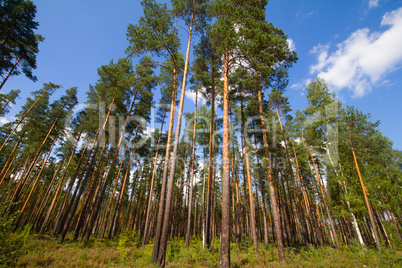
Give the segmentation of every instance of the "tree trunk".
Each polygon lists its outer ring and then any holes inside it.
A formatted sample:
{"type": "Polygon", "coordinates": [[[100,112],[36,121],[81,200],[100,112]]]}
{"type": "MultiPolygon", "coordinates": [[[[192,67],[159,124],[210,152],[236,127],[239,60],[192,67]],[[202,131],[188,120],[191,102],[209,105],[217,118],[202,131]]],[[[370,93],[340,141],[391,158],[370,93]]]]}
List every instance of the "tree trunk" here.
{"type": "Polygon", "coordinates": [[[191,161],[191,165],[190,184],[188,203],[188,211],[187,220],[186,237],[185,239],[186,243],[186,247],[188,250],[190,241],[191,219],[192,206],[193,194],[193,184],[194,176],[195,148],[196,132],[197,114],[197,110],[198,90],[196,87],[196,94],[195,105],[194,116],[193,131],[192,150],[191,161]]]}
{"type": "Polygon", "coordinates": [[[8,172],[16,158],[18,154],[16,151],[18,147],[21,143],[21,140],[18,140],[18,141],[15,145],[3,168],[0,173],[0,179],[1,177],[0,186],[1,186],[4,180],[5,179],[8,172]]]}
{"type": "Polygon", "coordinates": [[[302,234],[303,241],[306,246],[308,245],[307,232],[307,228],[304,221],[305,220],[300,217],[302,216],[301,207],[297,206],[300,202],[297,195],[296,191],[297,187],[295,181],[295,177],[290,159],[290,155],[289,152],[286,138],[278,108],[276,103],[275,102],[275,107],[277,115],[281,130],[282,136],[284,142],[286,155],[289,168],[290,176],[293,188],[293,190],[296,206],[296,216],[297,220],[301,226],[303,235],[302,234]]]}
{"type": "Polygon", "coordinates": [[[224,74],[223,97],[223,140],[222,163],[223,167],[222,182],[222,211],[221,234],[221,240],[220,257],[219,268],[226,268],[230,267],[230,185],[229,154],[229,55],[228,51],[225,51],[224,58],[224,74]]]}
{"type": "MultiPolygon", "coordinates": [[[[345,194],[347,206],[352,218],[353,227],[354,227],[359,240],[360,245],[364,245],[364,243],[356,217],[354,213],[352,212],[349,200],[349,196],[346,183],[346,180],[343,174],[342,167],[339,161],[339,165],[342,177],[344,178],[342,182],[343,189],[345,192],[345,194]]],[[[334,169],[336,172],[335,166],[332,160],[329,150],[326,152],[328,152],[329,158],[334,169]]],[[[338,173],[335,174],[339,177],[338,173]]]]}
{"type": "Polygon", "coordinates": [[[215,162],[214,153],[214,137],[215,137],[214,133],[215,125],[214,121],[215,115],[215,92],[214,77],[212,77],[211,98],[211,110],[210,123],[209,156],[208,179],[207,197],[206,216],[206,244],[209,249],[211,245],[210,228],[211,230],[211,217],[212,197],[212,181],[214,166],[214,160],[215,162]]]}
{"type": "MultiPolygon", "coordinates": [[[[338,239],[337,241],[337,236],[335,228],[332,217],[329,210],[326,199],[326,193],[324,187],[322,183],[321,177],[319,173],[318,169],[313,156],[311,152],[310,153],[311,157],[314,169],[315,169],[316,175],[320,189],[322,197],[327,213],[330,225],[330,230],[332,241],[333,239],[334,246],[338,248],[339,246],[338,239]]],[[[325,226],[325,221],[324,224],[325,226]]]]}
{"type": "Polygon", "coordinates": [[[18,59],[15,63],[12,68],[7,75],[0,85],[0,90],[1,90],[5,83],[8,79],[18,64],[20,62],[21,58],[18,58],[18,59]]]}
{"type": "MultiPolygon", "coordinates": [[[[254,132],[254,142],[256,150],[256,154],[257,164],[259,176],[259,183],[261,195],[262,212],[263,216],[263,221],[264,239],[264,243],[267,247],[269,242],[268,234],[268,230],[266,213],[265,194],[264,187],[265,189],[264,184],[262,178],[261,167],[258,154],[258,150],[256,136],[254,132]]],[[[255,129],[255,124],[254,127],[255,129]]]]}
{"type": "Polygon", "coordinates": [[[22,186],[18,188],[17,189],[13,197],[12,202],[13,203],[17,201],[19,199],[21,191],[24,186],[26,181],[27,181],[35,167],[35,165],[47,140],[51,133],[59,118],[60,117],[56,117],[56,118],[48,131],[46,137],[43,139],[41,144],[37,151],[37,152],[29,168],[24,177],[22,186]]]}
{"type": "Polygon", "coordinates": [[[85,176],[82,181],[80,187],[78,191],[78,194],[75,199],[71,209],[68,213],[68,215],[62,229],[59,240],[62,243],[64,240],[71,222],[76,210],[82,194],[84,190],[87,183],[86,183],[92,170],[92,168],[94,164],[97,152],[99,147],[99,143],[98,142],[92,155],[92,160],[91,158],[89,166],[85,175],[85,176]]]}
{"type": "Polygon", "coordinates": [[[146,219],[142,244],[144,247],[146,239],[148,235],[149,216],[151,208],[152,200],[152,195],[156,170],[158,157],[158,152],[161,138],[163,129],[164,122],[165,122],[166,111],[165,109],[162,122],[159,135],[155,154],[153,168],[149,193],[147,209],[146,215],[146,219]]]}
{"type": "Polygon", "coordinates": [[[25,209],[30,199],[32,194],[35,190],[41,174],[50,156],[54,146],[56,142],[61,129],[60,129],[58,133],[54,139],[50,149],[47,155],[37,176],[36,177],[34,184],[27,198],[26,199],[24,204],[20,211],[21,215],[25,209]]]}
{"type": "MultiPolygon", "coordinates": [[[[78,163],[75,171],[73,175],[70,179],[70,181],[61,205],[58,211],[54,221],[53,228],[52,237],[61,232],[61,227],[60,221],[62,214],[62,213],[67,202],[75,181],[76,179],[82,163],[83,158],[84,158],[87,147],[90,140],[90,137],[88,136],[87,140],[83,148],[84,148],[78,163]]],[[[70,209],[73,202],[73,199],[79,186],[79,182],[77,185],[76,191],[75,191],[71,200],[64,214],[64,218],[61,222],[64,222],[68,215],[69,209],[70,209]]],[[[91,150],[87,158],[83,167],[83,171],[82,172],[85,170],[91,156],[92,151],[91,150]]]]}
{"type": "Polygon", "coordinates": [[[275,228],[275,233],[277,240],[279,259],[280,263],[284,264],[286,261],[281,230],[281,226],[277,201],[273,184],[272,173],[269,157],[269,150],[266,129],[266,125],[264,119],[261,92],[262,91],[258,90],[258,94],[259,110],[261,121],[263,137],[264,148],[265,152],[265,157],[267,168],[269,189],[272,208],[272,211],[275,228]]]}
{"type": "Polygon", "coordinates": [[[350,144],[353,156],[355,168],[356,168],[360,182],[362,188],[365,201],[368,212],[373,233],[373,237],[375,241],[378,250],[381,251],[381,245],[377,231],[375,221],[373,215],[373,214],[367,195],[367,190],[365,186],[361,175],[354,148],[351,139],[349,139],[350,144]]]}
{"type": "Polygon", "coordinates": [[[40,99],[45,93],[47,91],[44,91],[35,101],[30,107],[24,114],[21,118],[18,123],[13,129],[11,132],[7,137],[0,148],[0,152],[2,150],[5,145],[11,137],[13,134],[18,128],[21,123],[22,123],[26,116],[32,109],[40,99]]]}
{"type": "MultiPolygon", "coordinates": [[[[110,240],[114,237],[116,229],[117,221],[120,212],[121,204],[126,183],[130,173],[131,169],[131,163],[132,155],[134,151],[135,144],[135,140],[138,132],[138,128],[137,127],[137,131],[133,140],[133,143],[128,160],[127,168],[126,173],[124,177],[123,184],[122,184],[118,199],[115,210],[115,214],[112,218],[112,225],[110,229],[109,236],[110,240]]],[[[123,163],[124,159],[124,157],[122,161],[123,163]]]]}
{"type": "MultiPolygon", "coordinates": [[[[96,205],[90,222],[88,228],[88,229],[84,242],[84,246],[85,246],[91,234],[95,222],[99,212],[100,206],[103,200],[103,197],[105,193],[107,186],[112,174],[119,150],[123,140],[126,128],[128,124],[130,115],[134,107],[135,102],[138,91],[137,90],[133,98],[130,108],[128,112],[129,115],[128,115],[122,130],[112,161],[109,169],[103,186],[101,191],[96,205]]],[[[118,180],[118,178],[115,179],[118,180]]],[[[138,127],[137,130],[138,132],[138,127]]]]}
{"type": "Polygon", "coordinates": [[[247,134],[245,124],[245,120],[243,110],[243,98],[241,101],[241,116],[243,133],[244,155],[246,164],[247,184],[248,192],[249,196],[250,218],[250,226],[251,236],[253,240],[255,254],[256,254],[257,257],[259,255],[258,248],[258,240],[256,230],[256,222],[255,211],[253,193],[251,178],[251,174],[250,167],[248,151],[247,138],[247,134]]]}
{"type": "Polygon", "coordinates": [[[85,230],[87,223],[90,218],[90,212],[88,215],[87,219],[85,220],[86,213],[89,206],[90,210],[93,206],[95,202],[100,185],[106,168],[109,161],[112,150],[110,148],[108,155],[104,164],[104,168],[101,174],[100,172],[103,162],[103,158],[107,147],[103,146],[99,159],[97,161],[98,164],[94,171],[88,184],[90,185],[84,198],[83,199],[81,211],[79,216],[77,222],[74,232],[73,240],[76,240],[78,238],[80,230],[85,230]],[[84,222],[86,223],[84,226],[84,222]],[[92,197],[92,202],[91,200],[92,197]]]}
{"type": "MultiPolygon", "coordinates": [[[[105,130],[107,122],[109,118],[113,104],[114,104],[114,99],[113,99],[109,107],[105,120],[101,129],[98,129],[97,133],[96,133],[92,147],[90,151],[91,153],[95,143],[97,144],[88,168],[84,178],[82,182],[81,183],[78,193],[78,195],[74,201],[73,206],[67,217],[60,235],[60,242],[63,242],[75,212],[78,205],[79,200],[85,188],[88,179],[95,161],[96,155],[99,147],[100,141],[97,139],[99,134],[104,132],[103,131],[105,130]]],[[[90,155],[88,158],[89,159],[90,155]]]]}
{"type": "Polygon", "coordinates": [[[175,115],[175,111],[177,92],[177,88],[178,70],[175,65],[173,72],[173,87],[171,105],[169,126],[164,165],[160,198],[159,203],[156,229],[154,237],[154,242],[152,258],[152,262],[156,263],[158,260],[162,228],[164,212],[167,180],[167,176],[170,163],[171,145],[172,140],[173,136],[173,131],[175,115]]]}
{"type": "Polygon", "coordinates": [[[162,229],[160,242],[158,256],[158,261],[162,268],[165,266],[166,248],[168,236],[169,226],[170,210],[173,191],[175,172],[176,168],[178,147],[180,139],[181,122],[183,110],[184,101],[185,97],[185,92],[188,70],[190,47],[191,49],[191,41],[194,17],[194,13],[192,13],[190,22],[187,48],[186,57],[183,76],[182,88],[179,106],[178,114],[178,118],[176,128],[174,144],[173,153],[171,159],[171,166],[168,185],[166,200],[166,204],[165,211],[163,219],[163,225],[162,229]]]}

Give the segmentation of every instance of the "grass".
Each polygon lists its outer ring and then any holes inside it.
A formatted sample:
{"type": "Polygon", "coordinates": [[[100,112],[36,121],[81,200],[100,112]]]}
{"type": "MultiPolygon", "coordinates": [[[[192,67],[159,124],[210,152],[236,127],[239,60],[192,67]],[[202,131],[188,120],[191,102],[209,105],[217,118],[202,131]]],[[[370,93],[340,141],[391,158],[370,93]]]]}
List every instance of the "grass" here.
{"type": "MultiPolygon", "coordinates": [[[[82,242],[69,240],[62,244],[48,236],[30,235],[24,247],[24,254],[17,260],[16,267],[158,267],[151,264],[153,245],[149,244],[143,247],[138,247],[138,239],[133,239],[134,234],[123,232],[118,238],[112,241],[108,240],[91,240],[86,248],[82,248],[82,242]]],[[[259,245],[259,256],[255,255],[251,241],[246,239],[240,244],[231,243],[231,267],[238,267],[402,267],[402,250],[384,249],[381,253],[370,247],[365,248],[357,244],[347,245],[337,249],[327,246],[318,248],[312,247],[286,248],[287,265],[279,265],[277,249],[273,246],[259,245]]],[[[169,241],[167,249],[166,267],[219,267],[219,238],[214,241],[215,248],[211,250],[205,250],[201,248],[202,242],[197,238],[193,238],[189,249],[186,249],[184,240],[169,241]]]]}

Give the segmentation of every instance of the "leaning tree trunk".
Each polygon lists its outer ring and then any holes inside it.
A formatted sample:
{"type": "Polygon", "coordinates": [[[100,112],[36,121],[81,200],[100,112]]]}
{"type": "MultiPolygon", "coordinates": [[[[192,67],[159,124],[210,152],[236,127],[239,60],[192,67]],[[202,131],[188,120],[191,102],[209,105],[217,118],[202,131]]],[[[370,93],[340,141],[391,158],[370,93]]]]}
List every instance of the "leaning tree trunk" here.
{"type": "Polygon", "coordinates": [[[27,181],[35,167],[35,165],[47,140],[56,124],[59,118],[60,117],[56,117],[56,118],[48,131],[46,137],[43,139],[41,144],[27,172],[26,173],[26,174],[22,180],[23,182],[21,187],[17,188],[16,192],[14,194],[12,201],[12,203],[16,202],[19,198],[23,187],[24,187],[26,181],[27,181]]]}
{"type": "Polygon", "coordinates": [[[11,75],[14,70],[20,61],[21,60],[21,56],[15,63],[12,68],[4,79],[0,85],[0,90],[1,90],[5,83],[11,75]]]}
{"type": "Polygon", "coordinates": [[[254,142],[256,150],[256,157],[258,170],[259,176],[259,183],[261,195],[262,210],[263,216],[264,239],[264,243],[267,247],[269,242],[268,233],[268,229],[266,213],[265,194],[264,188],[264,183],[262,179],[261,167],[258,154],[258,150],[256,136],[254,132],[254,142]]]}
{"type": "Polygon", "coordinates": [[[0,188],[4,180],[5,179],[8,172],[16,158],[18,154],[16,151],[18,147],[21,143],[21,140],[18,140],[18,141],[15,145],[3,168],[0,173],[0,179],[1,177],[0,184],[0,188]]]}
{"type": "Polygon", "coordinates": [[[272,172],[270,164],[268,143],[266,129],[266,125],[264,119],[261,92],[262,91],[258,90],[259,113],[260,113],[261,124],[263,137],[263,141],[265,153],[265,157],[267,168],[269,189],[272,208],[272,211],[275,228],[275,234],[277,239],[277,243],[280,263],[285,264],[286,260],[284,252],[284,248],[281,230],[281,226],[279,213],[278,206],[273,183],[272,172]]]}
{"type": "MultiPolygon", "coordinates": [[[[104,132],[103,131],[105,130],[107,122],[109,118],[112,106],[113,106],[115,100],[113,99],[109,107],[105,120],[101,129],[98,129],[97,133],[96,133],[92,147],[90,151],[91,153],[96,142],[96,145],[95,150],[90,161],[89,167],[87,169],[85,176],[82,181],[79,189],[78,194],[72,206],[71,211],[68,212],[68,217],[67,215],[66,221],[63,226],[59,240],[63,242],[66,235],[72,219],[75,213],[79,201],[82,194],[84,190],[88,179],[94,164],[97,152],[99,147],[100,141],[97,139],[99,134],[104,132]]],[[[89,154],[88,159],[91,157],[89,154]]]]}
{"type": "Polygon", "coordinates": [[[373,215],[373,214],[367,195],[367,190],[364,184],[360,171],[355,152],[351,139],[349,139],[350,144],[352,152],[355,168],[356,168],[360,182],[362,189],[366,205],[369,215],[371,225],[373,233],[373,237],[375,241],[378,250],[381,251],[381,245],[378,234],[375,221],[373,215]]]}
{"type": "Polygon", "coordinates": [[[207,197],[206,216],[206,231],[205,229],[206,244],[209,249],[211,245],[211,238],[210,234],[211,224],[211,217],[212,195],[212,181],[214,166],[214,132],[215,126],[214,122],[215,112],[215,90],[214,79],[212,80],[211,95],[211,105],[210,128],[210,133],[209,152],[209,156],[208,179],[207,197]]]}
{"type": "MultiPolygon", "coordinates": [[[[99,195],[93,212],[92,217],[89,223],[87,232],[84,241],[84,246],[86,245],[88,241],[92,231],[99,212],[108,183],[111,177],[114,166],[115,165],[118,153],[123,140],[125,131],[128,124],[129,118],[129,116],[128,116],[123,127],[118,143],[116,147],[115,153],[112,159],[112,161],[109,169],[103,186],[99,195]]],[[[128,114],[130,114],[134,107],[135,101],[136,101],[137,91],[134,96],[128,114]]]]}
{"type": "MultiPolygon", "coordinates": [[[[81,156],[76,167],[76,169],[72,177],[70,178],[68,186],[61,205],[59,208],[54,221],[53,226],[52,237],[53,237],[61,232],[62,225],[58,223],[60,223],[61,217],[67,202],[76,179],[86,152],[88,144],[90,140],[90,137],[88,136],[87,140],[84,146],[83,145],[83,150],[81,154],[81,156]]],[[[71,199],[69,204],[66,209],[64,217],[61,222],[65,222],[65,220],[67,216],[73,202],[73,198],[74,198],[76,194],[75,190],[74,193],[71,199]]],[[[91,156],[92,151],[91,150],[84,164],[82,173],[85,170],[91,156]]],[[[78,188],[81,180],[79,180],[77,186],[78,188]]]]}
{"type": "Polygon", "coordinates": [[[193,192],[193,182],[194,176],[195,148],[196,132],[197,114],[197,105],[198,89],[196,88],[195,109],[194,113],[193,134],[192,147],[191,164],[190,185],[189,193],[188,206],[187,225],[185,242],[186,240],[186,247],[188,250],[189,246],[190,239],[191,219],[192,206],[193,192]]]}
{"type": "Polygon", "coordinates": [[[36,189],[36,186],[39,181],[40,176],[50,156],[54,146],[56,142],[61,129],[60,129],[58,133],[54,139],[50,149],[47,155],[45,160],[44,160],[41,168],[37,176],[36,177],[34,184],[24,203],[24,204],[20,211],[21,214],[18,221],[16,225],[16,227],[17,229],[19,225],[22,218],[23,213],[33,193],[36,189]]]}
{"type": "MultiPolygon", "coordinates": [[[[297,189],[295,181],[295,177],[290,159],[290,155],[289,152],[286,138],[278,108],[277,104],[275,102],[275,107],[282,135],[283,141],[284,142],[286,155],[289,168],[290,176],[293,188],[294,192],[293,190],[296,206],[296,217],[302,229],[302,235],[303,241],[306,246],[308,246],[307,232],[307,228],[305,224],[304,219],[300,218],[302,217],[302,211],[301,213],[302,208],[296,205],[300,203],[298,196],[296,192],[297,189]]],[[[291,198],[290,195],[289,198],[291,198]]]]}
{"type": "Polygon", "coordinates": [[[33,224],[34,228],[38,231],[40,227],[42,217],[45,211],[45,207],[50,197],[53,193],[54,191],[53,187],[55,186],[55,190],[59,184],[60,184],[61,180],[54,185],[54,183],[58,177],[60,170],[64,163],[64,159],[59,162],[59,163],[52,177],[52,179],[48,187],[43,187],[43,196],[41,195],[38,197],[36,201],[34,210],[31,211],[29,222],[33,224]]]}
{"type": "Polygon", "coordinates": [[[334,245],[338,248],[339,246],[338,239],[337,241],[337,236],[335,228],[332,217],[329,210],[327,203],[326,197],[326,193],[322,184],[321,177],[318,171],[318,169],[313,156],[310,151],[310,153],[311,157],[314,169],[315,169],[316,175],[320,189],[321,194],[323,199],[330,225],[330,231],[334,245]]]}
{"type": "Polygon", "coordinates": [[[349,196],[346,183],[346,180],[343,174],[341,163],[339,162],[340,171],[343,178],[342,182],[340,181],[338,172],[337,172],[334,164],[330,154],[329,150],[327,150],[328,155],[331,163],[336,173],[337,178],[338,176],[339,183],[345,192],[345,197],[347,206],[352,218],[352,224],[355,229],[357,235],[359,240],[359,242],[361,245],[365,245],[362,236],[356,217],[354,213],[352,212],[350,204],[349,196]]]}
{"type": "Polygon", "coordinates": [[[71,222],[76,210],[82,194],[85,188],[88,179],[94,164],[97,152],[99,147],[99,143],[98,142],[93,153],[92,158],[90,161],[89,167],[87,169],[85,176],[82,181],[76,197],[73,204],[71,209],[68,213],[68,215],[65,222],[63,222],[63,228],[62,228],[59,240],[62,243],[64,240],[71,222]]]}
{"type": "Polygon", "coordinates": [[[0,152],[2,150],[5,145],[11,137],[16,130],[17,130],[19,126],[23,121],[27,115],[32,109],[43,95],[44,95],[46,91],[44,91],[35,101],[30,107],[24,114],[21,118],[18,123],[13,129],[9,135],[7,136],[6,140],[5,140],[0,148],[0,152]]]}
{"type": "Polygon", "coordinates": [[[243,110],[243,100],[241,100],[241,115],[243,134],[244,154],[246,164],[247,184],[248,192],[249,196],[250,218],[250,226],[251,236],[253,240],[255,253],[258,257],[259,254],[258,249],[258,240],[256,230],[256,222],[255,211],[253,194],[251,178],[251,174],[250,167],[248,150],[247,139],[247,134],[245,124],[245,120],[243,110]]]}
{"type": "MultiPolygon", "coordinates": [[[[132,156],[134,151],[135,145],[135,140],[137,136],[138,132],[138,128],[137,127],[137,131],[133,140],[133,144],[130,150],[130,154],[128,160],[127,169],[123,181],[116,206],[114,214],[112,218],[112,225],[110,229],[109,236],[110,240],[114,237],[117,227],[117,222],[119,215],[121,207],[121,204],[126,183],[130,173],[132,156]]],[[[125,158],[123,158],[122,162],[123,162],[125,158]]],[[[113,196],[115,194],[112,194],[112,198],[113,196]]],[[[120,174],[120,169],[119,172],[120,174]]]]}
{"type": "Polygon", "coordinates": [[[171,148],[171,144],[173,136],[173,131],[175,114],[175,110],[177,93],[177,89],[178,69],[175,67],[173,71],[173,87],[171,104],[170,115],[169,127],[168,134],[166,149],[164,166],[162,179],[161,192],[159,202],[157,218],[156,230],[154,236],[154,242],[152,258],[152,262],[156,263],[158,261],[160,240],[161,236],[163,220],[165,200],[166,193],[167,175],[169,167],[170,161],[171,148]]]}
{"type": "Polygon", "coordinates": [[[191,45],[192,30],[193,28],[194,13],[191,14],[191,19],[189,28],[189,32],[187,48],[186,57],[183,76],[182,88],[179,106],[178,117],[176,128],[174,144],[173,153],[171,159],[171,167],[170,171],[169,178],[166,200],[166,205],[163,220],[163,225],[162,229],[160,242],[158,256],[158,261],[162,268],[165,264],[166,250],[167,240],[168,238],[169,226],[170,210],[174,184],[174,179],[177,160],[177,155],[180,138],[181,122],[183,110],[185,94],[185,90],[188,72],[189,56],[191,45]]]}
{"type": "MultiPolygon", "coordinates": [[[[113,201],[117,188],[120,175],[122,169],[124,164],[124,161],[126,157],[126,152],[128,148],[131,137],[133,132],[130,132],[130,133],[127,139],[128,141],[123,151],[123,157],[121,160],[118,171],[116,177],[115,185],[114,185],[112,193],[111,193],[109,202],[106,211],[104,222],[104,226],[101,238],[102,240],[104,237],[104,235],[109,224],[109,217],[112,209],[113,201]]],[[[140,124],[138,124],[136,129],[135,134],[133,141],[136,139],[139,130],[140,124]]],[[[134,149],[135,143],[135,142],[134,141],[132,146],[134,149]]],[[[124,131],[123,129],[122,135],[124,135],[124,131]]],[[[111,239],[110,235],[108,239],[111,239]]],[[[113,223],[113,218],[112,221],[113,223]]]]}
{"type": "MultiPolygon", "coordinates": [[[[123,140],[126,128],[128,124],[130,115],[134,107],[135,102],[138,91],[136,91],[132,100],[130,108],[127,114],[126,120],[119,138],[118,144],[114,155],[112,159],[111,167],[108,171],[106,179],[106,183],[107,185],[109,180],[110,180],[113,169],[123,140]]],[[[106,213],[105,226],[104,230],[106,229],[108,224],[111,207],[113,202],[114,196],[118,183],[121,170],[123,166],[125,157],[126,155],[125,153],[128,147],[127,143],[123,151],[123,157],[120,164],[112,194],[111,193],[110,201],[107,207],[106,213]]],[[[137,135],[140,125],[139,123],[136,129],[135,139],[137,135]]],[[[103,190],[100,194],[100,199],[103,199],[103,190]]],[[[131,131],[128,138],[128,141],[130,141],[132,133],[131,131]]],[[[103,235],[102,233],[102,237],[103,239],[103,235]]],[[[114,140],[113,143],[111,144],[114,144],[114,140]]],[[[99,201],[102,202],[103,200],[99,201]]]]}
{"type": "Polygon", "coordinates": [[[152,195],[156,171],[158,156],[158,152],[161,138],[163,129],[164,122],[165,122],[166,111],[165,109],[159,135],[154,159],[153,169],[152,173],[151,182],[149,193],[147,209],[146,216],[143,239],[142,244],[144,247],[148,232],[149,220],[149,216],[151,208],[152,200],[152,195]]]}

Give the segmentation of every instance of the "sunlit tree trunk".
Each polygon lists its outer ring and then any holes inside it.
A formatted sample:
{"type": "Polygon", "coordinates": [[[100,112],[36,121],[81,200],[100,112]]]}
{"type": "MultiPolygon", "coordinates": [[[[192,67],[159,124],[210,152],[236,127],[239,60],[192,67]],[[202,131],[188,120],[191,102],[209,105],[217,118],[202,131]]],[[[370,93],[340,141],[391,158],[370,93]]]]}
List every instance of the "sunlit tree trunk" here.
{"type": "MultiPolygon", "coordinates": [[[[75,213],[79,201],[82,194],[84,190],[88,179],[93,167],[100,142],[97,140],[100,133],[101,133],[105,130],[106,126],[108,120],[115,100],[113,99],[110,105],[104,122],[102,127],[98,130],[95,136],[94,141],[90,150],[91,153],[95,145],[95,149],[92,154],[92,158],[89,163],[85,176],[82,181],[77,195],[72,206],[71,211],[68,212],[68,215],[64,224],[59,238],[60,242],[63,242],[66,235],[72,219],[75,213]]],[[[89,154],[88,158],[88,160],[90,156],[89,154]]]]}
{"type": "Polygon", "coordinates": [[[0,85],[0,90],[1,90],[5,83],[13,72],[20,61],[21,60],[21,56],[15,63],[12,68],[4,79],[0,85]]]}
{"type": "MultiPolygon", "coordinates": [[[[75,171],[72,177],[71,177],[61,205],[59,208],[54,221],[52,235],[53,237],[60,232],[61,232],[60,228],[62,228],[60,222],[60,220],[65,207],[68,201],[68,197],[69,197],[75,181],[77,177],[79,171],[86,152],[87,147],[90,140],[90,137],[88,136],[79,160],[75,171]]],[[[71,200],[70,205],[68,205],[66,209],[64,218],[61,222],[64,222],[67,217],[70,208],[72,204],[73,200],[71,200]]],[[[85,170],[88,162],[91,157],[90,153],[85,162],[83,167],[83,171],[85,170]]],[[[78,188],[79,183],[78,183],[76,191],[78,188]]]]}
{"type": "Polygon", "coordinates": [[[367,190],[364,184],[360,171],[355,152],[351,139],[349,139],[350,144],[352,152],[354,163],[359,178],[363,193],[364,198],[369,215],[373,237],[376,244],[378,250],[381,251],[381,245],[377,231],[376,226],[376,224],[374,219],[373,214],[367,195],[367,190]]]}
{"type": "Polygon", "coordinates": [[[241,100],[241,108],[240,108],[242,124],[243,133],[244,155],[245,160],[246,164],[247,184],[249,198],[250,218],[250,226],[251,236],[253,240],[255,253],[258,257],[259,254],[258,249],[258,240],[256,230],[256,220],[254,202],[252,184],[251,179],[251,175],[249,159],[247,140],[247,135],[243,110],[243,100],[241,100]]]}
{"type": "Polygon", "coordinates": [[[4,147],[5,145],[13,134],[18,128],[21,123],[22,123],[25,118],[30,112],[32,109],[40,99],[46,92],[47,91],[43,91],[43,93],[38,97],[37,97],[35,101],[30,107],[24,114],[20,119],[16,126],[15,126],[11,132],[7,137],[0,148],[0,152],[4,147]]]}
{"type": "Polygon", "coordinates": [[[151,183],[149,192],[148,201],[145,224],[142,245],[145,245],[145,242],[148,235],[149,220],[149,216],[152,205],[152,196],[156,171],[157,166],[158,154],[159,147],[161,138],[162,135],[164,122],[165,122],[166,111],[165,109],[162,122],[160,130],[157,144],[155,154],[153,168],[152,172],[151,183]]]}
{"type": "MultiPolygon", "coordinates": [[[[186,242],[186,246],[187,250],[189,248],[190,238],[191,222],[191,218],[193,198],[193,183],[194,177],[195,155],[195,146],[196,134],[197,112],[198,90],[197,88],[196,90],[195,106],[194,113],[193,134],[191,160],[191,171],[189,180],[190,182],[189,194],[188,203],[187,225],[186,232],[186,236],[185,240],[186,242]]],[[[195,224],[194,227],[195,229],[195,224]]]]}
{"type": "Polygon", "coordinates": [[[219,266],[222,268],[230,267],[230,189],[229,150],[229,54],[226,49],[224,56],[224,69],[223,102],[223,140],[222,163],[223,167],[222,182],[222,210],[221,233],[221,238],[220,259],[219,266]]]}
{"type": "Polygon", "coordinates": [[[171,104],[170,113],[169,127],[168,134],[165,157],[164,167],[162,180],[161,191],[159,202],[156,229],[154,237],[154,242],[152,258],[152,262],[156,263],[158,260],[160,244],[160,240],[162,231],[163,220],[166,194],[167,176],[169,168],[170,162],[171,146],[173,135],[173,131],[175,114],[175,110],[177,93],[177,89],[178,69],[174,67],[173,74],[173,87],[171,104]]]}
{"type": "Polygon", "coordinates": [[[263,137],[263,141],[265,153],[265,158],[267,167],[268,177],[269,188],[273,217],[278,249],[280,263],[285,263],[286,261],[284,252],[283,239],[282,240],[281,226],[279,213],[275,191],[273,184],[272,172],[270,164],[269,155],[269,150],[266,129],[266,125],[264,119],[263,109],[262,102],[261,92],[259,89],[258,94],[259,110],[261,121],[263,137]]]}
{"type": "Polygon", "coordinates": [[[170,161],[171,163],[171,167],[169,177],[169,183],[167,191],[165,213],[164,211],[163,224],[159,248],[158,257],[158,261],[162,268],[165,266],[166,248],[168,236],[170,212],[174,181],[175,173],[176,169],[178,148],[180,139],[181,123],[182,116],[185,96],[185,92],[188,70],[190,49],[191,47],[191,40],[193,27],[194,13],[192,13],[191,16],[189,28],[189,33],[187,46],[185,63],[183,77],[180,101],[179,105],[178,116],[175,134],[174,146],[172,156],[170,161]]]}
{"type": "Polygon", "coordinates": [[[264,184],[262,178],[261,167],[259,159],[257,143],[256,136],[254,132],[254,142],[256,150],[256,157],[258,170],[259,178],[259,183],[261,195],[261,202],[263,218],[263,222],[264,240],[264,244],[267,246],[269,242],[268,233],[268,229],[266,213],[265,194],[264,187],[265,189],[264,184]]]}

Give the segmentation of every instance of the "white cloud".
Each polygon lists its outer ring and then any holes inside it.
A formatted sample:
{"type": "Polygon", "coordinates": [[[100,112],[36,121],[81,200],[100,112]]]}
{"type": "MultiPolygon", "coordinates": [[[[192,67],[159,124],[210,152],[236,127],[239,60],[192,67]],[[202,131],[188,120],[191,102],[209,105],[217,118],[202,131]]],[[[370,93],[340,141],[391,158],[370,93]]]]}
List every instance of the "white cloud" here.
{"type": "Polygon", "coordinates": [[[294,41],[292,39],[288,38],[287,40],[289,48],[291,51],[295,51],[296,49],[296,47],[294,41]]]}
{"type": "Polygon", "coordinates": [[[312,79],[308,78],[307,79],[303,79],[302,81],[292,85],[289,87],[292,89],[298,90],[303,89],[309,85],[311,83],[312,79]]]}
{"type": "Polygon", "coordinates": [[[145,132],[145,133],[149,138],[153,132],[155,132],[156,129],[152,127],[148,126],[147,125],[145,132]]]}
{"type": "MultiPolygon", "coordinates": [[[[186,98],[190,99],[194,104],[195,102],[196,96],[196,92],[194,91],[186,90],[185,94],[186,98]]],[[[198,104],[204,104],[205,106],[206,102],[206,99],[203,98],[200,92],[199,92],[197,97],[198,101],[197,99],[198,104]]]]}
{"type": "Polygon", "coordinates": [[[310,74],[314,73],[324,68],[326,64],[326,60],[328,56],[328,53],[329,45],[325,45],[319,44],[317,46],[313,47],[313,48],[310,52],[311,54],[315,54],[318,55],[318,63],[315,65],[314,66],[310,66],[310,74]]]}
{"type": "Polygon", "coordinates": [[[375,8],[378,7],[379,3],[379,0],[369,0],[368,6],[369,4],[369,9],[375,8]]]}
{"type": "Polygon", "coordinates": [[[9,120],[5,117],[0,117],[0,125],[5,125],[3,124],[9,123],[9,120]]]}
{"type": "Polygon", "coordinates": [[[372,86],[378,83],[388,73],[394,71],[400,67],[402,62],[402,8],[387,13],[382,17],[381,26],[391,26],[383,32],[371,32],[367,28],[355,30],[346,40],[341,43],[337,44],[337,51],[330,54],[328,53],[329,45],[319,45],[314,47],[310,52],[318,56],[318,62],[314,65],[310,67],[310,73],[318,73],[318,76],[326,80],[326,82],[338,90],[345,88],[353,90],[355,97],[360,97],[371,90],[372,86]]]}
{"type": "Polygon", "coordinates": [[[318,11],[314,10],[313,10],[307,13],[301,10],[298,10],[296,14],[297,17],[301,17],[303,19],[307,19],[318,11]]]}

